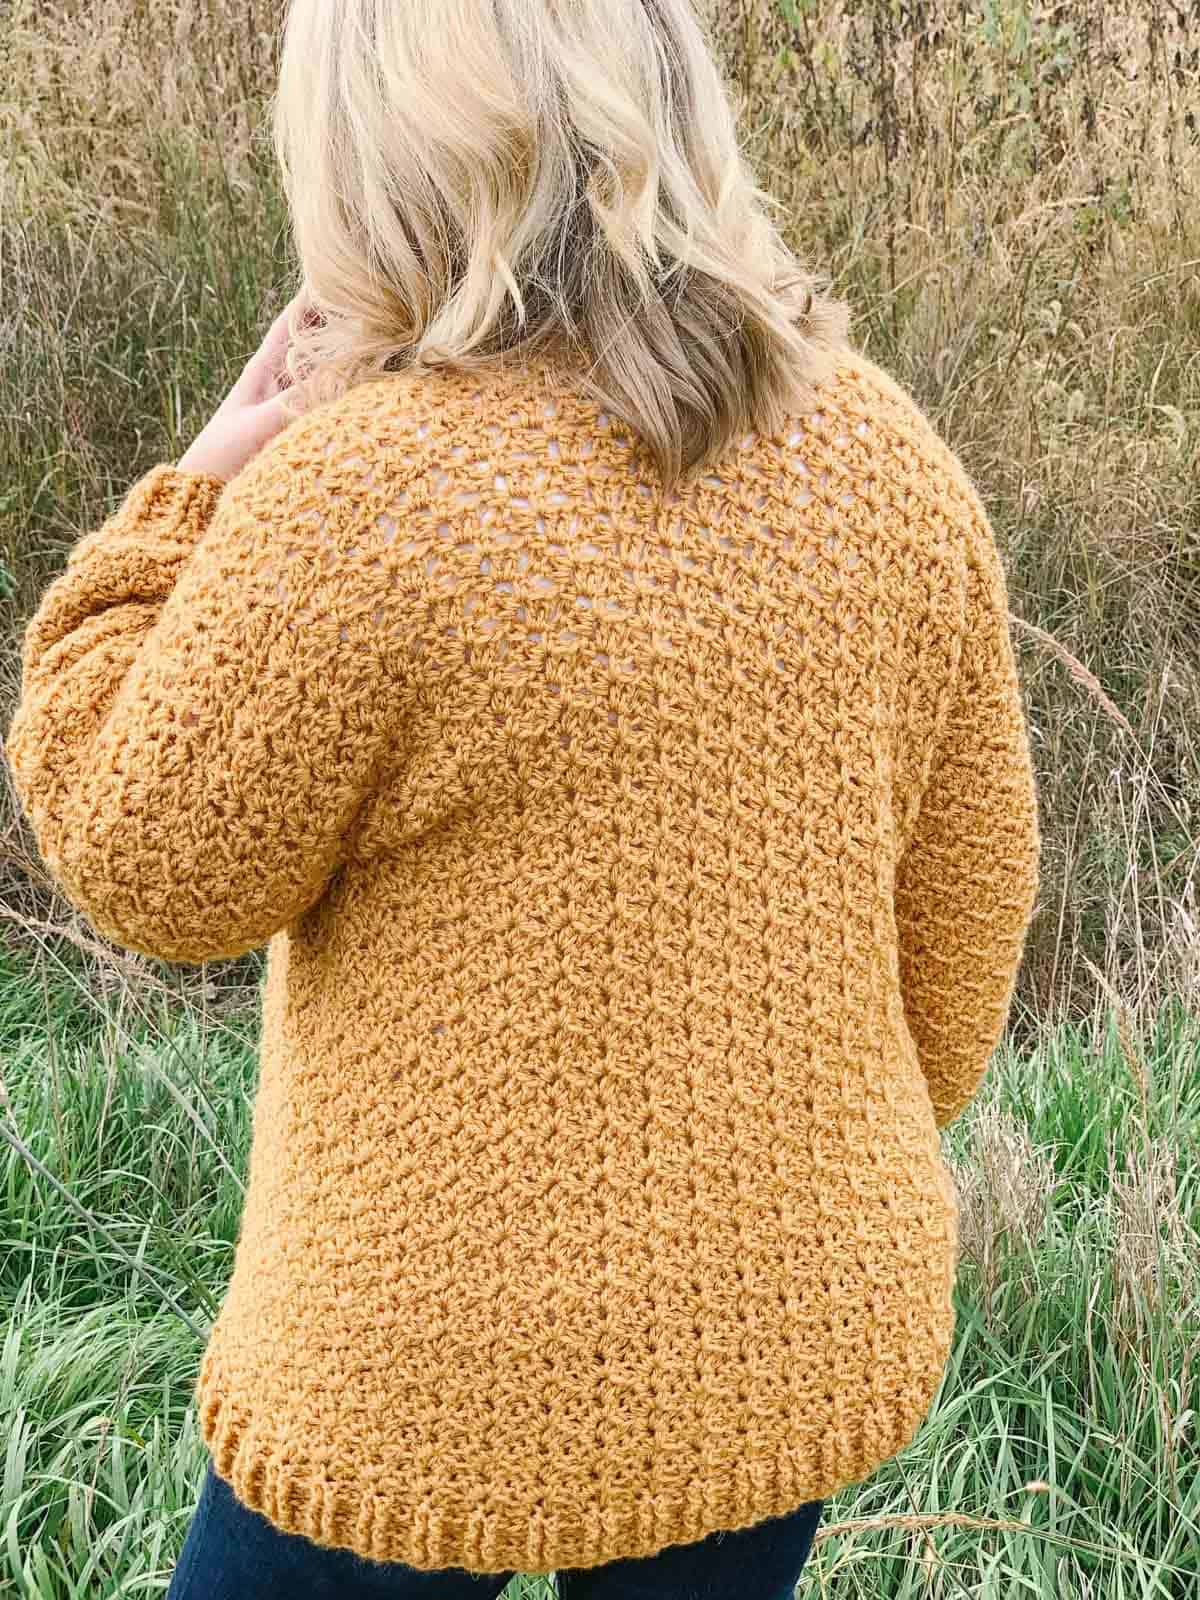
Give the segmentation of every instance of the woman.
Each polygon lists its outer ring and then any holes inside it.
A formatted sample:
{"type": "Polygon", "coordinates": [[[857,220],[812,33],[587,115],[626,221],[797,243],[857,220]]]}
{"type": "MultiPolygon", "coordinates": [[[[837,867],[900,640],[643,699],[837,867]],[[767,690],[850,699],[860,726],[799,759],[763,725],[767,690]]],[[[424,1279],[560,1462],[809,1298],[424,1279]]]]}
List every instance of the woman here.
{"type": "Polygon", "coordinates": [[[513,1571],[554,1572],[563,1597],[790,1597],[827,1498],[899,1452],[928,1413],[951,1345],[958,1216],[937,1133],[971,1101],[1003,1027],[1039,880],[1036,797],[997,545],[972,482],[912,399],[848,342],[846,315],[792,261],[737,149],[733,117],[701,23],[681,0],[294,0],[287,18],[274,124],[305,283],[216,415],[178,462],[157,464],[74,550],[29,625],[8,757],[41,851],[68,896],[112,940],[171,961],[204,962],[270,943],[249,1185],[232,1279],[196,1380],[209,1471],[169,1597],[498,1595],[513,1571]]]}

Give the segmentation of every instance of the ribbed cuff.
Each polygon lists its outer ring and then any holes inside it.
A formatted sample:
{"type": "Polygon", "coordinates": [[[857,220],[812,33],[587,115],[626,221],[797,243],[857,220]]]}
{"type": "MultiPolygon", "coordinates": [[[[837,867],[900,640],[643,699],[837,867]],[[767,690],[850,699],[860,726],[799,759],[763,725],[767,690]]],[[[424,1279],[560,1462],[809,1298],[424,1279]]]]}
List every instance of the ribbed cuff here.
{"type": "Polygon", "coordinates": [[[134,532],[142,536],[148,534],[188,545],[194,544],[204,532],[226,485],[224,481],[214,475],[183,470],[172,463],[160,463],[148,470],[130,488],[120,506],[98,527],[93,529],[76,542],[68,557],[68,565],[75,564],[99,545],[108,545],[121,536],[134,532]]]}

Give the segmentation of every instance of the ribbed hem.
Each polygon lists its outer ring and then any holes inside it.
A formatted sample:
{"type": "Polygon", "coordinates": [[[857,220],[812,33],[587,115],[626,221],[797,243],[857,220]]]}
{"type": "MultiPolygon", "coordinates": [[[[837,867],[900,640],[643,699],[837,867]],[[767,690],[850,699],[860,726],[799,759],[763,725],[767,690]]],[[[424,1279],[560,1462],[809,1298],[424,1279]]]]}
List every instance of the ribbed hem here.
{"type": "MultiPolygon", "coordinates": [[[[332,1480],[320,1464],[303,1458],[292,1440],[285,1444],[249,1406],[232,1398],[211,1341],[197,1383],[199,1427],[217,1473],[230,1484],[238,1499],[280,1528],[326,1547],[347,1549],[367,1558],[431,1571],[453,1567],[481,1573],[516,1572],[535,1574],[653,1555],[666,1546],[697,1541],[716,1531],[746,1527],[831,1495],[863,1478],[909,1443],[927,1412],[941,1374],[926,1374],[924,1399],[912,1390],[910,1407],[872,1416],[874,1425],[826,1429],[815,1449],[794,1449],[772,1455],[749,1448],[726,1473],[705,1468],[699,1457],[681,1495],[621,1493],[606,1507],[593,1488],[585,1496],[548,1467],[547,1492],[535,1503],[516,1503],[501,1490],[470,1500],[455,1497],[465,1487],[447,1475],[422,1497],[413,1481],[332,1480]],[[575,1499],[569,1514],[554,1507],[557,1487],[563,1501],[575,1499]]],[[[847,1411],[862,1416],[862,1394],[846,1396],[847,1411]]]]}

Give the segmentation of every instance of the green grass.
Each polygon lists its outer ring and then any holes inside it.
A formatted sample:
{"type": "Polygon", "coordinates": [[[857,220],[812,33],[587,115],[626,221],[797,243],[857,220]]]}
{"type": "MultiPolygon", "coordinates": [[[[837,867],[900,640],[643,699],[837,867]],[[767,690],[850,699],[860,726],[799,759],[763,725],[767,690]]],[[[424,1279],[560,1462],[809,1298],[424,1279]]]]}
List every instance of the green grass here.
{"type": "MultiPolygon", "coordinates": [[[[1200,1037],[1183,1007],[1171,1007],[1144,1044],[1145,1097],[1115,1021],[1090,1038],[1080,1028],[1060,1028],[1033,1055],[999,1051],[978,1101],[943,1137],[960,1194],[961,1255],[956,1339],[939,1396],[913,1442],[869,1479],[832,1499],[798,1594],[886,1600],[941,1596],[1186,1600],[1200,1592],[1200,1484],[1196,1379],[1200,1366],[1200,1037]]],[[[0,1350],[0,1593],[44,1600],[163,1593],[199,1489],[205,1459],[190,1392],[203,1341],[232,1267],[255,1088],[259,993],[255,982],[217,1009],[163,995],[153,1007],[130,988],[100,994],[79,952],[45,945],[37,963],[9,951],[0,956],[0,1036],[6,1084],[0,1151],[2,1346],[0,1350]]],[[[507,1592],[536,1600],[546,1585],[522,1577],[507,1592]]]]}

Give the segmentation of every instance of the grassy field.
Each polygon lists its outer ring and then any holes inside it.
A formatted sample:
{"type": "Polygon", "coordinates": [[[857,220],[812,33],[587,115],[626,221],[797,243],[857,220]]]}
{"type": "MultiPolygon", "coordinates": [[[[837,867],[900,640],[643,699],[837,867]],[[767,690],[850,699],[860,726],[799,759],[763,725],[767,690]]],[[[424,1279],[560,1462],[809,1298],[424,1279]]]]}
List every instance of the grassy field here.
{"type": "MultiPolygon", "coordinates": [[[[831,1501],[800,1593],[858,1600],[925,1596],[1172,1597],[1200,1594],[1200,1485],[1194,1404],[1200,1357],[1200,1035],[1176,1006],[1139,1055],[1119,1026],[1049,1031],[1034,1053],[999,1052],[982,1098],[944,1138],[963,1205],[957,1339],[938,1399],[914,1442],[868,1481],[831,1501]]],[[[255,985],[216,1013],[204,998],[183,1006],[171,986],[95,993],[93,970],[75,949],[32,963],[7,957],[0,968],[0,1030],[8,1089],[4,1109],[25,1148],[0,1150],[6,1243],[0,1285],[8,1326],[0,1356],[0,1422],[7,1440],[0,1491],[0,1592],[45,1598],[147,1594],[163,1587],[193,1504],[204,1459],[191,1408],[190,1380],[233,1259],[254,1082],[255,985]]],[[[509,1595],[545,1596],[541,1581],[520,1579],[509,1595]]]]}
{"type": "MultiPolygon", "coordinates": [[[[963,1208],[957,1341],[938,1400],[916,1439],[892,1464],[832,1502],[799,1594],[850,1599],[1193,1600],[1200,1592],[1200,231],[1200,17],[1190,5],[859,0],[723,0],[718,35],[757,170],[780,204],[790,238],[854,306],[857,341],[915,392],[980,484],[1004,551],[1042,800],[1043,888],[1006,1040],[976,1106],[943,1137],[963,1208]]],[[[107,946],[53,891],[5,784],[0,913],[0,1593],[54,1600],[162,1593],[194,1501],[204,1460],[188,1402],[198,1354],[233,1261],[254,1085],[262,958],[176,969],[107,946]]],[[[154,461],[176,458],[222,396],[289,288],[289,243],[260,108],[271,82],[279,6],[264,0],[93,0],[83,5],[0,0],[0,693],[15,701],[20,627],[72,545],[154,461]]]]}

